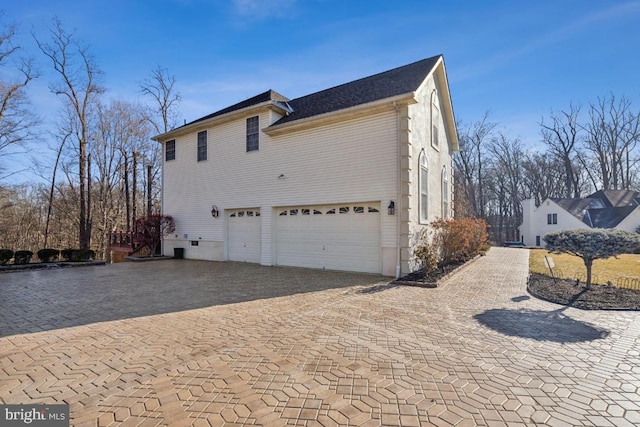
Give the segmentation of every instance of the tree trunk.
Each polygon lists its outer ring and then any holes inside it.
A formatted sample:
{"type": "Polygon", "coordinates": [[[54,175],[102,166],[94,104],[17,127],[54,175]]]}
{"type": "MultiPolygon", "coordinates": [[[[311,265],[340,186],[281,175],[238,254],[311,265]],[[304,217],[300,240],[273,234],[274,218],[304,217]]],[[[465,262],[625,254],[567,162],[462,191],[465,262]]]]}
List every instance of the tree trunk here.
{"type": "Polygon", "coordinates": [[[87,189],[86,208],[85,245],[84,249],[90,249],[91,247],[92,224],[91,203],[91,154],[88,154],[87,159],[87,189]]]}
{"type": "Polygon", "coordinates": [[[147,168],[147,215],[148,217],[152,215],[152,183],[151,178],[152,180],[152,169],[151,165],[148,165],[147,168]]]}
{"type": "Polygon", "coordinates": [[[592,279],[592,269],[593,259],[589,258],[584,258],[584,262],[586,267],[587,272],[586,279],[586,288],[590,290],[592,279]]]}
{"type": "Polygon", "coordinates": [[[79,245],[80,249],[87,249],[86,238],[86,161],[86,141],[81,139],[79,142],[79,245]]]}
{"type": "Polygon", "coordinates": [[[126,230],[127,232],[131,231],[131,223],[130,200],[129,186],[128,171],[128,157],[126,153],[123,153],[124,157],[124,172],[123,176],[125,189],[125,197],[126,219],[126,230]]]}
{"type": "Polygon", "coordinates": [[[133,170],[132,171],[132,222],[134,231],[136,231],[137,207],[137,162],[136,153],[134,150],[133,155],[132,166],[133,170]]]}

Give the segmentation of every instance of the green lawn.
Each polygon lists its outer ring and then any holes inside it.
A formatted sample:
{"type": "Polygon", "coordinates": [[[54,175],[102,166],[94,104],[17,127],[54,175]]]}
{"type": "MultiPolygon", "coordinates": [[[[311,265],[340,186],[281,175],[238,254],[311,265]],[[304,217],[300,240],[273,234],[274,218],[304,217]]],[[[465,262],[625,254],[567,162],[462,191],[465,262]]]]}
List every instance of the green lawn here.
{"type": "MultiPolygon", "coordinates": [[[[595,260],[593,266],[593,283],[602,284],[610,282],[620,287],[638,289],[640,289],[640,255],[634,254],[624,254],[614,258],[610,258],[606,260],[595,260]]],[[[551,256],[555,264],[555,272],[557,277],[575,279],[579,278],[583,283],[586,275],[586,269],[582,259],[568,254],[552,254],[543,249],[532,249],[530,252],[530,272],[550,275],[544,260],[545,255],[551,256]]]]}

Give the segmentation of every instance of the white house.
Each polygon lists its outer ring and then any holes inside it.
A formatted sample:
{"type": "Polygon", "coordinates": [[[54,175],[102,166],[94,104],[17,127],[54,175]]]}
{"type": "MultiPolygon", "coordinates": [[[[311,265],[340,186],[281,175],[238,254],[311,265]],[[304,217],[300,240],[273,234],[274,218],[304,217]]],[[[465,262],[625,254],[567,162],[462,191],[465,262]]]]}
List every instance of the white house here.
{"type": "Polygon", "coordinates": [[[548,198],[540,206],[536,207],[533,198],[521,202],[523,206],[523,223],[520,228],[522,242],[527,246],[546,246],[542,238],[545,234],[556,231],[571,229],[590,228],[613,228],[633,232],[640,226],[640,192],[625,190],[600,190],[584,198],[548,198]]]}
{"type": "Polygon", "coordinates": [[[185,258],[222,261],[243,261],[270,266],[279,265],[375,273],[392,276],[408,273],[414,267],[411,246],[418,231],[436,218],[452,216],[453,153],[458,150],[458,138],[443,57],[439,55],[368,77],[295,99],[289,99],[271,90],[155,137],[164,149],[162,205],[163,214],[173,216],[177,231],[163,240],[163,252],[171,256],[176,248],[184,248],[185,258]]]}

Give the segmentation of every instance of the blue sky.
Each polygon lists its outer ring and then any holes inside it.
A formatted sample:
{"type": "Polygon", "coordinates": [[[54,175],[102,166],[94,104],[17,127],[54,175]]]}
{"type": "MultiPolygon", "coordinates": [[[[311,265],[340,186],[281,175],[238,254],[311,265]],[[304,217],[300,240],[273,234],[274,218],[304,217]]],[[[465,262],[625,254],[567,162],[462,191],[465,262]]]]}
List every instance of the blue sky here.
{"type": "Polygon", "coordinates": [[[570,102],[586,104],[610,93],[629,96],[635,108],[640,108],[640,0],[619,1],[571,0],[502,1],[360,0],[138,0],[25,0],[0,3],[4,22],[13,21],[19,26],[21,46],[38,60],[42,76],[30,89],[31,102],[46,127],[54,123],[61,101],[47,91],[52,75],[31,37],[31,32],[46,38],[46,30],[55,15],[86,44],[104,73],[103,80],[109,98],[139,101],[138,84],[159,64],[175,75],[183,100],[180,106],[182,119],[190,121],[272,88],[290,99],[443,53],[456,117],[464,123],[479,120],[485,111],[510,135],[519,136],[533,148],[539,141],[539,120],[554,110],[566,109],[570,102]]]}

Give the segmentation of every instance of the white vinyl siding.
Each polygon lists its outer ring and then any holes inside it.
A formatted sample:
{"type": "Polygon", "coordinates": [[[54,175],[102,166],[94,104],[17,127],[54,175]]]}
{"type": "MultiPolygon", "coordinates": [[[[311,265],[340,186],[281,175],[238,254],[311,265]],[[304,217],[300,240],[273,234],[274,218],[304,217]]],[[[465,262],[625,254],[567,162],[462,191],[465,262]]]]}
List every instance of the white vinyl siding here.
{"type": "MultiPolygon", "coordinates": [[[[272,265],[275,250],[266,243],[275,237],[272,223],[265,211],[275,206],[321,205],[365,201],[376,201],[385,205],[385,212],[380,218],[381,226],[380,245],[390,247],[396,245],[396,216],[386,215],[386,205],[397,195],[397,143],[396,118],[393,111],[274,137],[260,133],[260,156],[246,156],[246,117],[208,129],[209,151],[216,153],[200,167],[195,167],[197,159],[178,156],[175,161],[165,163],[163,180],[164,184],[163,212],[175,218],[177,231],[166,239],[172,248],[179,245],[185,234],[192,238],[201,238],[206,241],[225,242],[225,218],[212,218],[210,211],[214,203],[221,211],[251,206],[260,207],[262,212],[262,264],[272,265]],[[249,170],[250,174],[241,172],[249,170]]],[[[193,134],[176,139],[179,150],[196,151],[196,139],[193,134]]],[[[266,110],[260,117],[260,123],[269,123],[270,116],[266,110]]]]}

